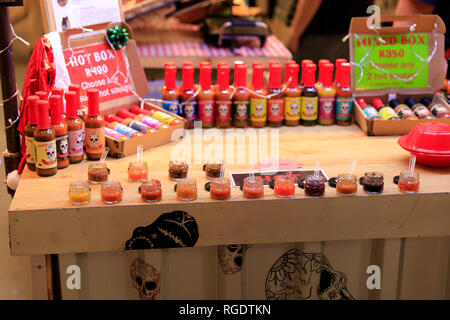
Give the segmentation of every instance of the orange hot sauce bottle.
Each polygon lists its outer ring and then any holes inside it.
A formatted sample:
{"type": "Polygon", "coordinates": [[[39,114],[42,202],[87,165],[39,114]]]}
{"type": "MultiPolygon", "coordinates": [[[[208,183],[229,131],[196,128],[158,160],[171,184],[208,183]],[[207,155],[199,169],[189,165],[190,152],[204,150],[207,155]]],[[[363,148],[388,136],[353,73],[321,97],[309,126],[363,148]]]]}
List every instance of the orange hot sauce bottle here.
{"type": "Polygon", "coordinates": [[[194,123],[197,117],[197,100],[195,96],[194,75],[194,67],[190,65],[184,65],[182,71],[182,85],[180,89],[180,99],[182,103],[182,116],[186,119],[185,126],[186,129],[190,129],[194,128],[194,123]]]}
{"type": "Polygon", "coordinates": [[[304,87],[302,91],[301,106],[301,124],[307,126],[313,126],[317,124],[318,114],[318,95],[317,91],[315,87],[315,78],[316,64],[309,64],[305,66],[304,79],[304,87]]]}
{"type": "Polygon", "coordinates": [[[55,175],[57,171],[57,163],[56,140],[55,132],[53,130],[50,125],[49,112],[49,106],[47,101],[43,100],[39,100],[37,103],[38,113],[38,126],[35,130],[34,135],[36,150],[36,171],[39,176],[46,177],[55,175]]]}
{"type": "Polygon", "coordinates": [[[327,59],[320,59],[318,64],[319,68],[318,80],[315,85],[317,90],[322,87],[323,83],[323,75],[324,71],[323,66],[328,63],[330,63],[331,62],[327,59]]]}
{"type": "Polygon", "coordinates": [[[34,132],[38,125],[38,121],[37,102],[41,99],[37,96],[32,95],[27,98],[28,116],[28,122],[24,130],[25,135],[26,153],[26,161],[28,169],[32,171],[36,171],[36,149],[34,139],[34,132]]]}
{"type": "MultiPolygon", "coordinates": [[[[76,93],[77,98],[76,99],[76,103],[77,113],[80,118],[84,121],[85,118],[85,114],[82,109],[81,106],[81,100],[80,96],[81,90],[80,86],[75,84],[71,84],[68,88],[68,91],[72,91],[76,93]]],[[[84,122],[83,123],[83,130],[84,128],[84,122]]]]}
{"type": "Polygon", "coordinates": [[[335,77],[333,85],[336,87],[340,86],[340,78],[341,66],[343,63],[347,63],[347,60],[342,58],[338,59],[336,59],[335,64],[336,68],[335,73],[335,77]]]}
{"type": "Polygon", "coordinates": [[[78,111],[79,99],[77,93],[72,91],[65,92],[66,106],[66,122],[68,129],[69,153],[69,160],[70,164],[80,163],[84,158],[84,123],[78,115],[77,112],[78,111]]]}
{"type": "Polygon", "coordinates": [[[236,90],[233,99],[233,123],[234,127],[241,128],[247,128],[248,126],[249,111],[250,105],[250,94],[247,89],[247,66],[242,63],[235,63],[234,76],[234,86],[236,90]]]}
{"type": "Polygon", "coordinates": [[[319,101],[319,118],[318,123],[321,125],[331,125],[334,123],[335,111],[335,101],[336,91],[333,86],[332,81],[334,65],[330,63],[326,63],[321,66],[322,77],[321,84],[318,89],[319,101]]]}
{"type": "Polygon", "coordinates": [[[284,93],[281,87],[281,74],[282,68],[281,64],[277,63],[271,63],[269,66],[269,74],[268,95],[272,95],[268,100],[267,114],[268,126],[275,127],[279,127],[283,124],[284,106],[284,93]]]}
{"type": "Polygon", "coordinates": [[[216,117],[216,127],[221,128],[227,128],[231,127],[231,108],[232,103],[231,96],[233,92],[230,86],[230,82],[229,78],[230,68],[227,64],[222,64],[218,66],[217,79],[217,84],[215,92],[216,117]]]}
{"type": "Polygon", "coordinates": [[[178,89],[176,85],[176,74],[177,70],[174,64],[166,63],[165,66],[165,79],[164,84],[161,88],[161,94],[163,101],[164,99],[163,106],[164,109],[177,115],[181,115],[181,111],[179,105],[179,98],[178,89]]]}
{"type": "Polygon", "coordinates": [[[214,115],[215,111],[214,102],[214,92],[211,86],[211,79],[212,67],[204,61],[200,67],[200,91],[198,95],[198,120],[202,122],[202,128],[212,128],[214,124],[214,115]]]}
{"type": "Polygon", "coordinates": [[[52,95],[49,99],[51,118],[51,126],[55,133],[56,137],[57,164],[57,169],[62,169],[68,167],[69,163],[68,135],[68,129],[66,124],[63,118],[63,101],[61,95],[52,95]]]}
{"type": "Polygon", "coordinates": [[[264,66],[259,63],[253,63],[252,82],[251,89],[255,93],[251,93],[250,104],[250,126],[258,128],[265,127],[267,119],[267,97],[266,99],[267,92],[264,86],[264,66]]]}
{"type": "Polygon", "coordinates": [[[301,92],[301,88],[298,84],[298,79],[299,65],[295,63],[289,65],[286,71],[287,79],[285,84],[286,88],[285,93],[285,99],[284,124],[288,126],[298,126],[300,123],[301,92]]]}
{"type": "Polygon", "coordinates": [[[104,119],[100,114],[99,105],[99,91],[96,89],[90,89],[87,91],[88,101],[88,113],[85,120],[86,153],[88,160],[99,160],[103,152],[105,146],[105,142],[104,119]]]}
{"type": "Polygon", "coordinates": [[[336,124],[346,126],[351,125],[352,121],[353,98],[353,94],[352,90],[350,86],[350,77],[351,65],[348,63],[342,63],[340,67],[340,73],[338,78],[340,82],[336,87],[336,124]]]}

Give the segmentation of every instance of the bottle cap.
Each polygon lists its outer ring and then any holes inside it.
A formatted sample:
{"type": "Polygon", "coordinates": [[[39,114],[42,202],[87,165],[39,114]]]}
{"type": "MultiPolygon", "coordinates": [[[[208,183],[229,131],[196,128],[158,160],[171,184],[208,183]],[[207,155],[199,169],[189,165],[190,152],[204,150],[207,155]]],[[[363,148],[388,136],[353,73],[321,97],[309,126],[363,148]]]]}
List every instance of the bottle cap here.
{"type": "Polygon", "coordinates": [[[174,62],[170,61],[166,62],[164,64],[164,69],[165,69],[169,66],[177,67],[176,66],[176,64],[174,62]]]}
{"type": "Polygon", "coordinates": [[[49,99],[49,105],[51,116],[51,122],[54,123],[61,123],[63,119],[62,117],[63,113],[63,103],[62,96],[60,95],[52,95],[49,99]]]}
{"type": "Polygon", "coordinates": [[[304,84],[304,75],[306,67],[309,64],[313,64],[313,61],[309,59],[303,59],[301,63],[302,71],[301,79],[301,83],[304,84]]]}
{"type": "Polygon", "coordinates": [[[286,84],[288,80],[289,69],[290,65],[295,64],[296,64],[296,61],[294,60],[288,60],[286,61],[285,62],[285,71],[284,75],[285,75],[284,79],[284,83],[286,84]]]}
{"type": "Polygon", "coordinates": [[[31,124],[35,125],[38,124],[38,118],[37,101],[41,100],[40,99],[38,96],[34,95],[30,96],[29,95],[27,99],[28,113],[28,123],[31,124]]]}
{"type": "Polygon", "coordinates": [[[89,89],[88,91],[87,89],[88,103],[88,116],[97,116],[100,114],[99,105],[99,93],[98,89],[89,89]]]}
{"type": "Polygon", "coordinates": [[[45,91],[37,91],[36,90],[35,95],[39,96],[40,100],[48,100],[48,93],[45,91]]]}
{"type": "Polygon", "coordinates": [[[277,89],[281,88],[281,75],[282,67],[280,63],[276,62],[272,62],[269,66],[269,88],[273,89],[277,89]]]}
{"type": "Polygon", "coordinates": [[[211,79],[212,69],[211,65],[210,65],[205,64],[200,66],[200,85],[203,90],[207,90],[211,89],[211,79]]]}
{"type": "Polygon", "coordinates": [[[217,82],[219,90],[227,90],[229,87],[229,83],[230,83],[229,79],[230,67],[229,68],[228,64],[221,64],[223,65],[219,65],[218,67],[217,78],[218,76],[217,82]]]}
{"type": "Polygon", "coordinates": [[[124,119],[129,118],[133,119],[137,116],[136,115],[123,108],[121,109],[117,112],[117,114],[118,116],[124,119]]]}
{"type": "Polygon", "coordinates": [[[389,106],[392,108],[394,108],[398,106],[399,104],[400,106],[400,102],[396,99],[391,99],[389,102],[389,106]]]}
{"type": "Polygon", "coordinates": [[[211,65],[210,61],[204,60],[205,61],[201,61],[199,64],[199,66],[200,68],[204,66],[211,66],[211,65]]]}
{"type": "Polygon", "coordinates": [[[298,81],[299,65],[295,63],[296,64],[290,64],[288,68],[288,76],[287,81],[289,81],[289,83],[287,84],[289,88],[294,88],[298,87],[298,81]]]}
{"type": "Polygon", "coordinates": [[[316,64],[307,64],[305,68],[304,79],[304,86],[310,88],[315,86],[316,64]]]}
{"type": "Polygon", "coordinates": [[[356,100],[359,105],[363,110],[367,105],[366,101],[362,98],[360,98],[356,100]]]}
{"type": "Polygon", "coordinates": [[[167,90],[175,90],[176,88],[176,74],[177,70],[175,66],[175,65],[170,64],[166,66],[165,67],[165,79],[164,84],[167,90]]]}
{"type": "Polygon", "coordinates": [[[378,110],[385,106],[383,102],[380,98],[374,98],[372,101],[372,105],[378,110]]]}
{"type": "Polygon", "coordinates": [[[428,106],[432,103],[432,99],[428,98],[429,97],[425,97],[421,99],[420,102],[426,106],[428,106]]]}
{"type": "Polygon", "coordinates": [[[336,84],[340,84],[341,68],[342,63],[346,63],[347,61],[346,59],[340,58],[341,59],[336,59],[335,66],[336,64],[335,81],[336,84]]]}
{"type": "Polygon", "coordinates": [[[63,88],[55,87],[54,87],[52,91],[51,95],[60,95],[62,98],[64,95],[64,90],[63,88]]]}
{"type": "Polygon", "coordinates": [[[321,82],[324,88],[325,87],[331,87],[332,85],[333,75],[334,65],[330,63],[323,63],[321,67],[319,67],[319,82],[321,82]],[[322,76],[322,79],[320,79],[320,76],[322,76]]]}
{"type": "Polygon", "coordinates": [[[252,86],[255,90],[259,90],[264,88],[264,66],[261,64],[255,64],[253,65],[252,78],[252,86]]]}
{"type": "Polygon", "coordinates": [[[190,66],[194,67],[194,66],[193,62],[189,61],[183,61],[182,64],[182,68],[184,68],[186,66],[190,66]]]}
{"type": "Polygon", "coordinates": [[[414,98],[410,97],[405,99],[405,104],[407,104],[411,109],[416,103],[416,102],[414,98]]]}
{"type": "MultiPolygon", "coordinates": [[[[75,106],[77,111],[78,110],[80,109],[80,98],[81,90],[80,86],[75,84],[70,84],[68,88],[68,91],[72,91],[76,93],[75,106]]],[[[67,105],[67,100],[66,103],[67,105]]],[[[67,106],[66,107],[67,109],[67,106]]]]}
{"type": "Polygon", "coordinates": [[[110,113],[107,113],[105,116],[105,120],[108,122],[112,123],[115,122],[122,123],[123,119],[114,115],[110,113]]]}
{"type": "Polygon", "coordinates": [[[341,87],[346,87],[346,88],[350,87],[350,77],[351,67],[350,63],[342,63],[340,69],[340,83],[341,87]]]}
{"type": "Polygon", "coordinates": [[[193,66],[189,65],[185,65],[182,69],[182,86],[183,90],[187,91],[188,90],[193,90],[194,88],[194,70],[193,66]]]}
{"type": "Polygon", "coordinates": [[[49,109],[49,105],[47,100],[39,100],[38,102],[37,100],[38,118],[38,129],[46,129],[50,128],[49,109]]]}
{"type": "Polygon", "coordinates": [[[234,86],[237,87],[247,87],[247,66],[244,64],[240,64],[236,65],[235,63],[234,78],[234,86]]]}
{"type": "Polygon", "coordinates": [[[68,91],[65,93],[66,107],[66,117],[69,119],[74,119],[78,117],[77,113],[79,101],[77,93],[74,91],[68,91]]]}
{"type": "Polygon", "coordinates": [[[227,62],[225,61],[219,61],[217,64],[217,69],[219,69],[219,67],[224,66],[229,66],[227,62]]]}

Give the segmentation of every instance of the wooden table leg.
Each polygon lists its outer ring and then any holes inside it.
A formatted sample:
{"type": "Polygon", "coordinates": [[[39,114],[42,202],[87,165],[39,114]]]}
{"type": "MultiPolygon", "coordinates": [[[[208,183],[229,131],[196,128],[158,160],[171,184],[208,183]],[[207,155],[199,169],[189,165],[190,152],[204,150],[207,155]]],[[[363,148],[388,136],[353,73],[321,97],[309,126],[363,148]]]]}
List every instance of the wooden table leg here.
{"type": "Polygon", "coordinates": [[[50,254],[45,256],[46,262],[47,286],[48,298],[50,300],[62,300],[61,289],[61,284],[59,270],[59,256],[56,254],[50,254]]]}

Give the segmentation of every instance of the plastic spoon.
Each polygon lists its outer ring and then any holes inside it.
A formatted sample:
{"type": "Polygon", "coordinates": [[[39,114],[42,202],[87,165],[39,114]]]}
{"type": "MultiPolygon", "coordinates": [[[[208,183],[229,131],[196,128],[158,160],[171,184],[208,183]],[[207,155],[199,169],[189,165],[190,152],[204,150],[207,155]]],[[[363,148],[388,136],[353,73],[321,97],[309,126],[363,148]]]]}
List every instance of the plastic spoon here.
{"type": "Polygon", "coordinates": [[[143,159],[143,145],[138,145],[137,148],[137,163],[139,166],[142,165],[143,159]]]}
{"type": "Polygon", "coordinates": [[[352,164],[350,168],[349,173],[350,176],[354,174],[353,173],[357,163],[357,160],[353,160],[352,164]]]}
{"type": "Polygon", "coordinates": [[[414,173],[415,165],[416,161],[416,157],[417,156],[413,155],[410,157],[409,166],[409,176],[411,176],[412,177],[414,173]]]}

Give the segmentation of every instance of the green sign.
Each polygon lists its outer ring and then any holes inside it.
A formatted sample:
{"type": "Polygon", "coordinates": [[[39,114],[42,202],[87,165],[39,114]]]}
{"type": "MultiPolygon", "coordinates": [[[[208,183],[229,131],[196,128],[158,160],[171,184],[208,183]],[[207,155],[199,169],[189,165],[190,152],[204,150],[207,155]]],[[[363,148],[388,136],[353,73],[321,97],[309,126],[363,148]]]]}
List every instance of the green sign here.
{"type": "Polygon", "coordinates": [[[389,88],[423,88],[428,86],[428,58],[429,50],[427,34],[392,34],[390,35],[355,35],[354,40],[354,62],[355,86],[356,90],[373,90],[389,88]]]}

